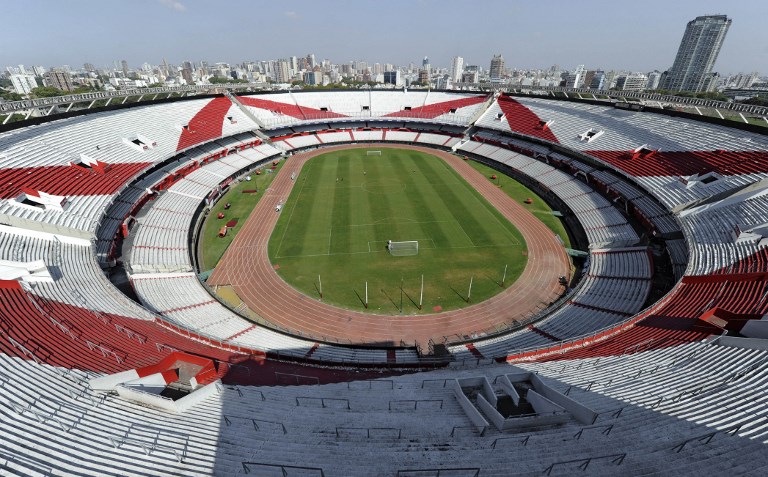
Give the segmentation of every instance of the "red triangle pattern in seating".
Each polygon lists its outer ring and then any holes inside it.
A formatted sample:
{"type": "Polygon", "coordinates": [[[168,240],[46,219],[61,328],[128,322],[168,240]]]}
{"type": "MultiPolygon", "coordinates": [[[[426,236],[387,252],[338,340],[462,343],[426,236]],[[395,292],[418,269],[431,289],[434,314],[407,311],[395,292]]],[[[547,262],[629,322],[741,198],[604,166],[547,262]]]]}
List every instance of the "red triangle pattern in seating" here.
{"type": "Polygon", "coordinates": [[[488,98],[484,96],[475,96],[466,98],[430,104],[408,110],[403,110],[384,115],[387,117],[411,117],[433,119],[444,114],[449,113],[451,109],[457,109],[478,104],[483,102],[488,98]]]}
{"type": "Polygon", "coordinates": [[[0,353],[24,359],[32,359],[10,342],[9,337],[22,345],[44,363],[62,368],[94,371],[109,374],[154,365],[175,351],[217,360],[217,376],[229,384],[278,385],[275,371],[317,377],[321,383],[347,381],[353,379],[372,379],[403,372],[382,373],[378,370],[368,371],[312,367],[304,364],[265,360],[263,354],[236,354],[204,344],[169,330],[152,321],[133,319],[104,313],[99,317],[91,311],[71,305],[36,298],[37,303],[47,311],[45,316],[35,307],[17,281],[0,281],[0,353]],[[120,364],[113,355],[104,356],[98,348],[90,350],[86,340],[113,351],[125,359],[120,364]],[[71,331],[75,338],[65,333],[51,321],[50,315],[71,331]],[[143,343],[136,339],[136,334],[146,339],[143,343]],[[129,336],[126,329],[133,333],[134,337],[129,336]]]}
{"type": "Polygon", "coordinates": [[[586,153],[603,161],[635,177],[652,176],[685,176],[715,172],[724,176],[768,172],[768,152],[764,151],[659,151],[649,157],[634,159],[630,159],[629,151],[585,151],[586,153]]]}
{"type": "Polygon", "coordinates": [[[223,123],[226,115],[233,103],[227,97],[217,97],[212,100],[201,109],[188,123],[188,130],[183,128],[182,129],[176,151],[182,150],[200,143],[221,137],[223,128],[223,123]]]}
{"type": "MultiPolygon", "coordinates": [[[[40,313],[20,287],[0,287],[0,335],[8,335],[34,353],[37,358],[51,365],[107,373],[113,373],[154,364],[171,352],[165,346],[185,352],[220,360],[228,360],[233,354],[228,352],[199,343],[165,329],[153,322],[104,314],[107,324],[90,311],[70,305],[36,298],[39,304],[43,302],[48,314],[74,333],[75,339],[53,324],[50,318],[40,313]],[[90,349],[86,341],[101,345],[106,349],[114,351],[122,360],[122,364],[111,354],[105,356],[97,349],[90,349]],[[119,332],[116,324],[146,338],[144,343],[124,332],[119,332]],[[164,345],[158,348],[158,343],[164,345]]],[[[8,355],[31,359],[15,347],[4,336],[0,341],[0,352],[8,355]]]]}
{"type": "Polygon", "coordinates": [[[245,96],[238,96],[237,98],[242,104],[253,107],[270,111],[300,119],[336,118],[347,117],[346,115],[341,114],[330,111],[324,111],[309,107],[267,100],[255,97],[245,96]]]}
{"type": "Polygon", "coordinates": [[[722,334],[722,329],[698,319],[703,313],[714,307],[736,314],[762,315],[768,312],[768,300],[764,300],[768,275],[751,274],[740,277],[730,277],[721,275],[707,276],[685,277],[670,301],[626,331],[600,342],[571,350],[561,354],[543,357],[547,360],[574,359],[589,357],[620,355],[627,352],[636,352],[673,346],[703,339],[712,334],[722,334]]]}
{"type": "Polygon", "coordinates": [[[548,128],[542,128],[540,124],[541,120],[533,111],[511,98],[504,96],[500,96],[497,101],[512,131],[531,136],[547,140],[555,143],[559,142],[552,131],[548,128]]]}
{"type": "Polygon", "coordinates": [[[16,197],[23,188],[44,192],[50,194],[63,196],[80,195],[112,195],[122,188],[130,178],[152,163],[118,163],[108,165],[106,172],[102,174],[80,167],[66,166],[52,166],[0,169],[0,197],[5,199],[16,197]]]}

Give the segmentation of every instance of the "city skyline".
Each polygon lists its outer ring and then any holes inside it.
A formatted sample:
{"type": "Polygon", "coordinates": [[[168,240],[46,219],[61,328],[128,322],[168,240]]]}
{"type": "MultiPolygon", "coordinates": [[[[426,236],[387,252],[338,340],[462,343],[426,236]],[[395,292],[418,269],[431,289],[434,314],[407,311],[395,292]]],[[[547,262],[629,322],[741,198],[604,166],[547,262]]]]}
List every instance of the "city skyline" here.
{"type": "Polygon", "coordinates": [[[398,2],[403,8],[374,9],[332,2],[319,5],[302,1],[292,2],[289,6],[231,0],[224,9],[196,0],[144,0],[138,3],[145,15],[131,17],[131,21],[118,21],[120,17],[103,11],[103,2],[83,0],[76,12],[62,2],[10,0],[4,4],[6,17],[16,19],[0,32],[1,44],[10,46],[0,50],[0,65],[70,65],[76,69],[89,62],[101,68],[124,59],[133,69],[145,62],[158,65],[165,58],[176,64],[184,60],[237,63],[315,53],[319,61],[326,58],[340,64],[355,59],[400,65],[417,64],[427,55],[433,67],[450,68],[453,57],[462,56],[464,65],[478,65],[487,69],[493,55],[502,54],[508,68],[534,69],[558,64],[564,69],[572,69],[581,64],[596,68],[638,71],[667,70],[672,64],[686,23],[696,16],[722,12],[734,21],[714,69],[724,75],[745,71],[767,72],[768,50],[760,23],[768,14],[768,4],[754,0],[737,2],[723,9],[720,1],[677,1],[675,11],[665,11],[663,2],[651,0],[645,9],[618,15],[608,1],[596,0],[580,3],[579,8],[542,10],[522,2],[487,2],[481,11],[466,11],[459,3],[428,0],[398,2]],[[456,28],[462,33],[445,37],[426,25],[442,25],[440,31],[456,28]],[[51,48],[51,38],[57,38],[56,45],[67,45],[66,49],[51,48]],[[584,28],[585,21],[598,28],[584,28]],[[30,15],[32,8],[40,14],[30,15]],[[89,28],[76,28],[85,23],[89,28]],[[222,21],[210,21],[218,16],[222,21]]]}

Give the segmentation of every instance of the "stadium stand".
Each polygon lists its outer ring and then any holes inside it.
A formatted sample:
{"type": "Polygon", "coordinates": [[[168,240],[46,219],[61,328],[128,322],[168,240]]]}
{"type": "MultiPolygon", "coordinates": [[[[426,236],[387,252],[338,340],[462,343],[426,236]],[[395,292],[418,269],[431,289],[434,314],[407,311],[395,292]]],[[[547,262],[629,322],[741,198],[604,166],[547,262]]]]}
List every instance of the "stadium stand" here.
{"type": "Polygon", "coordinates": [[[743,473],[763,469],[765,429],[755,417],[765,406],[760,387],[766,371],[766,351],[719,345],[717,340],[616,357],[578,360],[438,372],[354,383],[267,388],[221,385],[217,395],[182,415],[172,415],[102,395],[82,385],[83,380],[59,375],[57,368],[5,356],[0,357],[3,375],[3,432],[15,437],[5,443],[3,453],[25,459],[6,458],[11,470],[33,472],[49,468],[55,473],[80,473],[85,475],[152,474],[161,468],[164,475],[208,474],[263,473],[288,471],[329,475],[392,475],[410,469],[437,472],[430,469],[482,469],[482,475],[572,474],[588,463],[591,475],[640,475],[671,471],[687,475],[705,470],[743,473]],[[522,377],[533,371],[552,393],[549,398],[567,397],[587,409],[593,420],[584,424],[572,416],[559,427],[530,428],[518,433],[502,433],[492,426],[472,423],[456,396],[457,382],[486,382],[498,390],[503,376],[522,377]],[[41,453],[33,438],[40,433],[59,445],[41,453]],[[419,441],[419,453],[408,451],[414,440],[419,441]],[[508,454],[519,448],[525,449],[511,461],[508,454]],[[251,449],[260,448],[256,459],[251,449]]]}
{"type": "Polygon", "coordinates": [[[0,261],[44,261],[53,281],[0,280],[0,433],[0,473],[31,475],[294,475],[564,475],[588,469],[592,475],[693,475],[708,471],[761,476],[766,470],[766,345],[759,339],[738,337],[743,324],[768,314],[767,212],[768,139],[764,135],[688,119],[598,105],[538,98],[423,91],[357,91],[259,94],[237,97],[261,127],[225,96],[146,105],[68,118],[0,133],[0,261]],[[344,346],[291,335],[245,319],[212,297],[196,274],[188,247],[195,213],[222,184],[285,152],[355,141],[412,142],[465,154],[530,181],[562,204],[583,230],[588,246],[582,279],[560,304],[511,331],[446,345],[450,363],[445,369],[360,381],[357,366],[391,367],[426,364],[416,349],[344,346]],[[180,415],[157,410],[91,387],[91,380],[155,365],[176,351],[215,361],[212,395],[180,415]],[[296,386],[255,386],[258,371],[281,359],[354,368],[334,385],[321,369],[298,365],[274,380],[296,386]],[[505,416],[504,425],[525,427],[503,433],[488,405],[513,389],[529,403],[535,415],[505,416]],[[130,282],[142,305],[118,291],[103,272],[118,260],[127,262],[130,282]],[[657,281],[666,269],[675,283],[660,296],[657,281]],[[271,132],[286,125],[310,129],[271,132]],[[272,144],[250,130],[273,137],[272,144]],[[468,134],[445,127],[461,125],[468,134]],[[120,245],[131,251],[121,258],[120,245]]]}

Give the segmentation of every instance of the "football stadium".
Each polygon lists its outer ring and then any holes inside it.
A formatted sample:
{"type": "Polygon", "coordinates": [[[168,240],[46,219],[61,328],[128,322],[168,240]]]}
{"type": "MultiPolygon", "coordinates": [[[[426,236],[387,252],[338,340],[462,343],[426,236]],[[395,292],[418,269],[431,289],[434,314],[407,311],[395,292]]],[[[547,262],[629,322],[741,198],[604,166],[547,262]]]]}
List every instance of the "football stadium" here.
{"type": "Polygon", "coordinates": [[[186,475],[191,473],[285,475],[506,475],[570,474],[585,468],[602,475],[640,475],[658,469],[725,469],[763,455],[766,361],[762,315],[768,310],[768,256],[766,252],[768,139],[760,130],[658,109],[631,110],[619,104],[551,99],[535,94],[398,90],[217,94],[57,116],[7,129],[2,136],[2,361],[3,457],[6,469],[32,475],[186,475]],[[230,245],[200,267],[200,256],[232,228],[230,245]],[[418,243],[395,255],[389,241],[418,243]]]}
{"type": "Polygon", "coordinates": [[[185,476],[190,475],[467,477],[565,475],[764,475],[768,469],[768,128],[698,113],[697,108],[714,108],[728,115],[768,116],[768,108],[703,99],[556,88],[491,88],[472,83],[453,90],[429,88],[265,90],[235,83],[141,92],[118,91],[0,103],[2,113],[50,108],[50,113],[0,125],[0,475],[59,476],[185,476]]]}

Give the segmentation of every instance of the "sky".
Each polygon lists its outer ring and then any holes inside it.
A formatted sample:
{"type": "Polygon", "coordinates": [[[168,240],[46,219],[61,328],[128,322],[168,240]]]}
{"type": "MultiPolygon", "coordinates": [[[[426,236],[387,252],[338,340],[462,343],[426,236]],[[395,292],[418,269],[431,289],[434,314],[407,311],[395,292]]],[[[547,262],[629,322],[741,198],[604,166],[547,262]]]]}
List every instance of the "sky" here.
{"type": "Polygon", "coordinates": [[[0,66],[14,65],[71,66],[77,69],[87,62],[103,68],[125,59],[133,69],[145,62],[180,64],[183,60],[237,63],[249,60],[265,60],[315,54],[317,59],[342,63],[357,59],[372,63],[419,64],[425,55],[433,66],[449,67],[453,56],[463,56],[466,65],[479,65],[487,69],[494,54],[503,54],[508,68],[547,68],[555,64],[570,70],[582,63],[588,68],[620,69],[645,72],[670,68],[687,22],[702,14],[727,14],[733,21],[714,69],[722,74],[757,71],[768,75],[768,0],[647,0],[632,2],[625,0],[348,0],[281,1],[243,0],[0,0],[0,66]]]}

